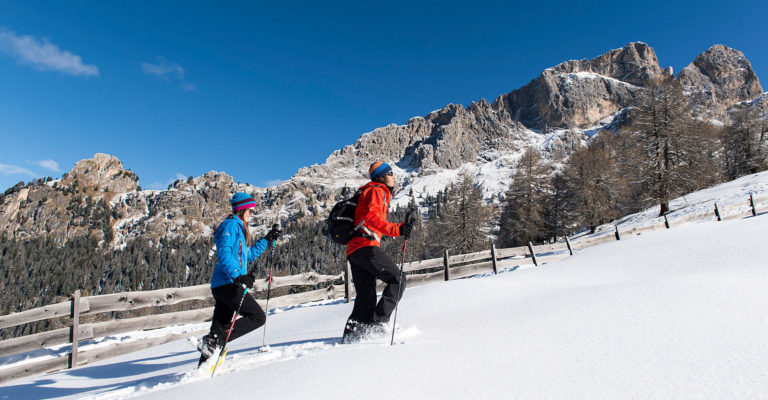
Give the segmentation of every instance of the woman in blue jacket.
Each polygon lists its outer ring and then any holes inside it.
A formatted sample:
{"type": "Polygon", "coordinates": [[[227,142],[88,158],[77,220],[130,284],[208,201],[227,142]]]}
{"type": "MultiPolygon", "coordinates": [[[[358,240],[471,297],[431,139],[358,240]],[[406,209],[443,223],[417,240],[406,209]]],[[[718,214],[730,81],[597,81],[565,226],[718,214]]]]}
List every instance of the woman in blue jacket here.
{"type": "Polygon", "coordinates": [[[227,336],[227,331],[230,327],[233,315],[242,301],[239,314],[243,317],[236,320],[228,341],[230,342],[264,325],[266,318],[264,312],[255,300],[245,289],[253,287],[255,276],[247,271],[248,262],[255,260],[270,244],[274,246],[275,240],[279,237],[280,231],[273,228],[263,239],[253,241],[248,228],[248,221],[255,213],[256,201],[247,193],[236,193],[231,200],[232,212],[217,228],[214,235],[217,252],[217,261],[212,274],[211,289],[215,304],[210,331],[197,346],[201,354],[200,365],[218,351],[227,336]]]}

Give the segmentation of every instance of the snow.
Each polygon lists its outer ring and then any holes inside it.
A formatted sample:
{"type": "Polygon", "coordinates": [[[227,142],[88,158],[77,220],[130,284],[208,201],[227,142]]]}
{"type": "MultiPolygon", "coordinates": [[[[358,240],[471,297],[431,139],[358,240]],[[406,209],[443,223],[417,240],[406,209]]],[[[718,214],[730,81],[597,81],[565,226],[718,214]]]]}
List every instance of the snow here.
{"type": "MultiPolygon", "coordinates": [[[[760,199],[764,199],[768,193],[768,171],[763,172],[750,175],[732,181],[676,198],[670,202],[670,212],[667,217],[674,223],[675,219],[685,217],[692,214],[711,211],[713,217],[715,202],[720,208],[741,205],[742,212],[748,210],[750,194],[754,196],[758,209],[765,209],[766,204],[760,203],[760,199]]],[[[647,225],[657,217],[659,212],[659,207],[655,206],[641,212],[623,218],[617,221],[620,227],[625,230],[647,225]]]]}
{"type": "Polygon", "coordinates": [[[459,175],[468,168],[473,168],[473,164],[469,163],[465,163],[460,168],[454,169],[432,168],[423,170],[420,175],[413,175],[408,176],[407,181],[403,182],[404,190],[400,190],[393,198],[390,203],[390,208],[393,209],[399,206],[406,207],[410,200],[409,194],[412,189],[414,193],[424,196],[430,195],[434,196],[439,192],[445,190],[447,186],[454,182],[459,175]]]}
{"type": "MultiPolygon", "coordinates": [[[[394,346],[389,346],[389,338],[353,345],[336,344],[352,305],[336,300],[275,310],[269,314],[267,337],[270,351],[261,353],[262,328],[232,343],[230,357],[213,380],[195,371],[197,352],[183,340],[50,375],[15,380],[0,386],[0,399],[66,398],[115,399],[126,398],[178,400],[254,397],[274,399],[325,398],[406,399],[436,398],[613,399],[633,398],[652,399],[763,399],[768,391],[768,347],[763,345],[768,334],[768,272],[767,263],[768,215],[764,205],[759,216],[721,222],[691,223],[585,249],[564,260],[534,268],[508,267],[504,272],[407,289],[400,306],[394,346]]],[[[768,189],[768,173],[760,173],[674,200],[678,213],[690,213],[713,202],[734,203],[749,193],[765,193],[768,189]]],[[[80,346],[97,346],[119,341],[142,340],[151,332],[135,332],[80,346]]],[[[624,223],[642,225],[655,217],[650,210],[625,219],[624,223]]],[[[169,331],[191,330],[207,324],[168,328],[169,331]]]]}
{"type": "Polygon", "coordinates": [[[561,73],[556,75],[563,81],[561,82],[567,86],[572,85],[574,80],[581,81],[589,79],[598,79],[606,81],[611,81],[616,84],[625,86],[634,87],[634,85],[624,81],[614,78],[596,73],[583,71],[572,73],[561,73]]]}

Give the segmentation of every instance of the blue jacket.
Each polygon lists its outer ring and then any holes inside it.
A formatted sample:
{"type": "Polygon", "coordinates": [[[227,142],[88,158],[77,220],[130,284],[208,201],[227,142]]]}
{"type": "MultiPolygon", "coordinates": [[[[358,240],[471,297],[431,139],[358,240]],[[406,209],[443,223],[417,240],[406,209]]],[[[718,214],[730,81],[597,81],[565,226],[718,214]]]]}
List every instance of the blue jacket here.
{"type": "Polygon", "coordinates": [[[247,246],[244,231],[244,226],[239,217],[235,216],[225,219],[217,228],[214,235],[217,252],[217,262],[212,273],[211,284],[211,288],[222,286],[228,284],[232,284],[234,279],[241,275],[247,274],[247,267],[249,262],[254,260],[267,248],[268,244],[267,240],[263,238],[257,241],[250,247],[247,246]]]}

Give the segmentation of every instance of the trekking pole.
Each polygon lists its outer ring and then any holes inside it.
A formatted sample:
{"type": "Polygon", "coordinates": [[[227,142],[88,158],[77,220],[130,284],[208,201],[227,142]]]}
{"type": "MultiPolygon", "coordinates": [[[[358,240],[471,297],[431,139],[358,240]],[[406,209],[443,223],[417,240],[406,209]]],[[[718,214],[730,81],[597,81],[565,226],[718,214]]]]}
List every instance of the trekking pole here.
{"type": "Polygon", "coordinates": [[[223,344],[219,353],[217,360],[212,369],[211,378],[214,375],[216,368],[219,364],[223,355],[230,336],[233,330],[236,320],[241,308],[245,298],[247,294],[247,287],[244,287],[243,295],[237,309],[233,315],[231,324],[226,336],[223,344]]]}
{"type": "MultiPolygon", "coordinates": [[[[265,320],[263,332],[263,341],[262,348],[266,346],[266,328],[268,314],[269,310],[268,306],[271,292],[271,286],[273,274],[274,249],[275,245],[275,241],[272,241],[270,251],[270,271],[268,285],[267,296],[265,308],[265,320]]],[[[272,227],[273,230],[279,230],[280,226],[278,224],[274,224],[272,227]]]]}
{"type": "MultiPolygon", "coordinates": [[[[405,284],[404,278],[399,287],[398,292],[398,302],[396,305],[394,313],[392,329],[392,334],[391,341],[390,345],[393,345],[394,341],[394,336],[396,327],[397,311],[402,293],[402,289],[405,284]]],[[[404,264],[406,247],[407,243],[407,239],[404,239],[403,247],[402,252],[402,259],[400,269],[400,277],[402,277],[403,273],[404,264]]]]}
{"type": "Polygon", "coordinates": [[[274,241],[272,244],[270,251],[270,271],[268,285],[267,296],[265,310],[265,320],[263,332],[263,342],[262,347],[266,347],[266,336],[267,318],[269,310],[268,306],[270,297],[271,287],[273,272],[274,247],[274,241]]]}

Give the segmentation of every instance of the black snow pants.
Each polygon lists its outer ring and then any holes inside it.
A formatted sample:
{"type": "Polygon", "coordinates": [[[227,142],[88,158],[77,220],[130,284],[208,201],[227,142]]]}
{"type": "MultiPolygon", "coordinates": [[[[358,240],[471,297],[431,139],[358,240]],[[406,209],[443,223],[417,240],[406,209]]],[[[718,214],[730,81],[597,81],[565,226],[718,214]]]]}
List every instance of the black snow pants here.
{"type": "Polygon", "coordinates": [[[405,274],[400,272],[394,261],[378,247],[367,246],[359,249],[348,256],[351,268],[353,283],[357,293],[350,319],[366,323],[387,323],[405,289],[405,274]],[[378,303],[376,303],[376,279],[381,280],[387,284],[378,303]]]}
{"type": "MultiPolygon", "coordinates": [[[[212,289],[212,294],[215,300],[215,306],[210,330],[212,334],[216,334],[220,337],[226,337],[226,331],[230,328],[233,315],[236,311],[244,294],[244,290],[241,286],[234,284],[226,284],[212,289]]],[[[266,317],[264,312],[252,296],[246,293],[239,313],[242,317],[237,319],[228,341],[230,342],[262,326],[266,321],[266,317]]]]}

